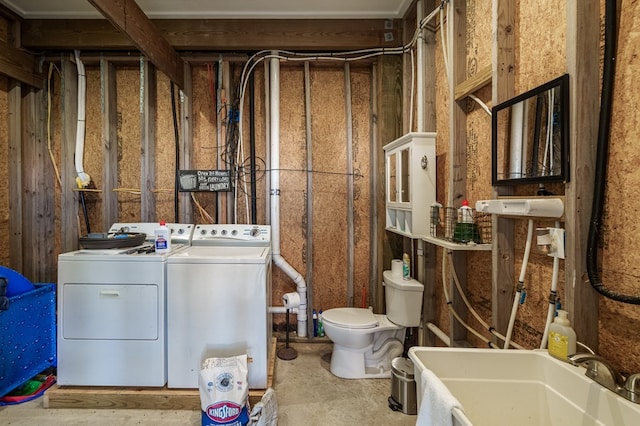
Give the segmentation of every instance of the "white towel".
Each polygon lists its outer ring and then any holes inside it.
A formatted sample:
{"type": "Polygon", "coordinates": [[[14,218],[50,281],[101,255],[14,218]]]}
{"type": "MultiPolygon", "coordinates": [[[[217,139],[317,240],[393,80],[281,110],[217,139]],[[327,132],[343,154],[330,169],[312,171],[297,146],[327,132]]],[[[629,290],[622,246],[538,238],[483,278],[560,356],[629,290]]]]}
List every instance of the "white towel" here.
{"type": "Polygon", "coordinates": [[[450,426],[453,424],[452,411],[455,408],[462,410],[462,407],[458,400],[454,397],[444,383],[428,368],[422,371],[421,382],[423,387],[422,392],[422,400],[416,423],[417,426],[450,426]]]}

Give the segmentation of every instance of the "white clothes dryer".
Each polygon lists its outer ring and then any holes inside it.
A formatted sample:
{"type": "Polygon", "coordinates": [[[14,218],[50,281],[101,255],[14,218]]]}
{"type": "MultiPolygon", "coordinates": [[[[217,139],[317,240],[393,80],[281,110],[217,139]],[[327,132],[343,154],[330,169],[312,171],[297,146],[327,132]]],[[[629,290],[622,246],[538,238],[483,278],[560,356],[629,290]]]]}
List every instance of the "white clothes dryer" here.
{"type": "Polygon", "coordinates": [[[263,225],[196,225],[190,247],[167,260],[168,292],[167,312],[168,328],[168,376],[167,387],[172,388],[197,388],[202,361],[211,357],[224,357],[248,354],[248,386],[253,389],[263,389],[267,387],[268,370],[272,332],[272,321],[268,312],[271,290],[271,266],[270,227],[263,225]]]}
{"type": "Polygon", "coordinates": [[[160,254],[154,252],[154,231],[159,223],[115,223],[108,234],[134,233],[147,234],[144,243],[135,247],[104,249],[83,249],[58,255],[58,326],[57,383],[61,385],[94,386],[165,386],[167,378],[166,336],[166,262],[169,256],[188,247],[194,226],[190,224],[167,224],[172,233],[171,252],[160,254]]]}

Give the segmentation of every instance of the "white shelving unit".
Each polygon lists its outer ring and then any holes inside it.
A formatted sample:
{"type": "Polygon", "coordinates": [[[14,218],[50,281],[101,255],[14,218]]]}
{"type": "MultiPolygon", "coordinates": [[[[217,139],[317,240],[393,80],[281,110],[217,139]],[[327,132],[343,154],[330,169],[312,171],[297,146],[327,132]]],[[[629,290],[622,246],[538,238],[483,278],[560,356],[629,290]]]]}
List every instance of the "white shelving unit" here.
{"type": "Polygon", "coordinates": [[[385,178],[386,198],[385,209],[387,230],[415,239],[423,238],[429,235],[430,222],[429,211],[431,204],[435,201],[436,189],[436,162],[435,149],[436,133],[409,133],[384,146],[385,156],[385,178]]]}

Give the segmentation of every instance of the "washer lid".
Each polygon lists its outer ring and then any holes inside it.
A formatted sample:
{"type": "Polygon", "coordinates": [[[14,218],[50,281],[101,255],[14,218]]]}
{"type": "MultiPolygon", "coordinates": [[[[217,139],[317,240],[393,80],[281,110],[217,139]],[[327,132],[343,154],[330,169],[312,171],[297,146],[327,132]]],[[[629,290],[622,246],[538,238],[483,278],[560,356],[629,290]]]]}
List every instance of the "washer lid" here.
{"type": "Polygon", "coordinates": [[[371,310],[363,308],[333,308],[322,313],[322,320],[344,328],[363,329],[373,328],[377,326],[378,322],[375,316],[371,310]]]}

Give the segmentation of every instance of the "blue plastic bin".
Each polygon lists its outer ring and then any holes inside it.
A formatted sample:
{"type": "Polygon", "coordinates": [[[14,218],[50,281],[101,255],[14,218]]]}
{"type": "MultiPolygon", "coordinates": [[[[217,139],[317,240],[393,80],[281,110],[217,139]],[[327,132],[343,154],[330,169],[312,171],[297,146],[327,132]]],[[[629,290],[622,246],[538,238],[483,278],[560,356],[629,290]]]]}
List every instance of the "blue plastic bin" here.
{"type": "Polygon", "coordinates": [[[34,290],[9,298],[10,303],[8,311],[0,311],[0,396],[4,396],[15,388],[48,368],[56,365],[56,284],[34,284],[34,290]]]}

